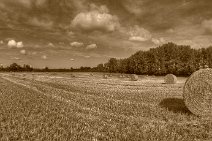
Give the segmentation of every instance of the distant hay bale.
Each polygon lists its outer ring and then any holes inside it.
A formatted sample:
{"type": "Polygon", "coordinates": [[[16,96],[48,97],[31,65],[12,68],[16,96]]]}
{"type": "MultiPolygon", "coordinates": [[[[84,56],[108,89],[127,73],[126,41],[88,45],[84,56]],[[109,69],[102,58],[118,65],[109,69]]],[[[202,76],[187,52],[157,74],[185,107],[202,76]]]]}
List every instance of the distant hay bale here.
{"type": "Polygon", "coordinates": [[[130,77],[131,81],[137,81],[138,80],[138,76],[136,74],[132,74],[130,77]]]}
{"type": "Polygon", "coordinates": [[[27,79],[27,76],[24,72],[22,75],[22,79],[25,80],[27,79]]]}
{"type": "Polygon", "coordinates": [[[112,74],[108,74],[108,77],[112,77],[112,74]]]}
{"type": "Polygon", "coordinates": [[[103,74],[103,78],[106,79],[108,79],[108,75],[107,74],[103,74]]]}
{"type": "Polygon", "coordinates": [[[125,77],[124,74],[120,74],[119,77],[120,78],[124,78],[125,77]]]}
{"type": "Polygon", "coordinates": [[[77,77],[73,74],[69,75],[73,78],[77,77]]]}
{"type": "Polygon", "coordinates": [[[190,111],[194,114],[199,116],[210,117],[211,119],[212,115],[212,69],[201,69],[201,70],[194,72],[187,80],[184,86],[183,93],[184,100],[185,104],[190,111]]]}
{"type": "Polygon", "coordinates": [[[172,74],[169,74],[165,76],[164,81],[166,84],[176,84],[177,82],[177,77],[176,76],[172,74]]]}

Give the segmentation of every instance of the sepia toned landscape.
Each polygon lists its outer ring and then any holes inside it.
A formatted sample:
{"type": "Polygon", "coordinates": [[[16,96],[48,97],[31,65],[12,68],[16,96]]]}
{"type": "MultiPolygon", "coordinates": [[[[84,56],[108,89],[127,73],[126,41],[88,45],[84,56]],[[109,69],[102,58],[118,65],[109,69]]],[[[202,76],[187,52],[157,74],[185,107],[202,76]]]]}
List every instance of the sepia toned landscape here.
{"type": "Polygon", "coordinates": [[[212,141],[212,10],[212,0],[0,0],[0,141],[212,141]]]}
{"type": "Polygon", "coordinates": [[[102,73],[72,73],[1,73],[0,85],[1,87],[0,93],[1,132],[0,134],[1,140],[90,140],[94,141],[103,140],[152,140],[175,141],[189,141],[198,140],[200,141],[210,139],[212,134],[212,121],[206,118],[193,115],[186,107],[183,100],[183,86],[187,78],[179,76],[177,84],[165,84],[163,77],[140,75],[138,81],[130,81],[125,74],[121,79],[118,74],[111,74],[112,76],[105,79],[102,77],[102,73]]]}

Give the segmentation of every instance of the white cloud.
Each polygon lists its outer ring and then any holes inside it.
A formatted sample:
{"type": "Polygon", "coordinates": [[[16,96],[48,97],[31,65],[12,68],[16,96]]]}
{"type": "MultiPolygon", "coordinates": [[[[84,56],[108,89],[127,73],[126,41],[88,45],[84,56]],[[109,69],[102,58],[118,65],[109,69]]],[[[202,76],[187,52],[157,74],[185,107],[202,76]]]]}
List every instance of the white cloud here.
{"type": "Polygon", "coordinates": [[[11,60],[22,60],[20,58],[16,57],[12,57],[11,60]]]}
{"type": "Polygon", "coordinates": [[[175,30],[171,28],[165,31],[168,33],[174,33],[175,31],[175,30]]]}
{"type": "Polygon", "coordinates": [[[148,40],[146,38],[138,36],[132,36],[128,38],[130,39],[128,40],[133,41],[141,41],[142,42],[148,40]]]}
{"type": "Polygon", "coordinates": [[[193,48],[201,48],[205,47],[210,44],[212,44],[211,40],[209,39],[211,38],[205,38],[205,36],[199,35],[201,36],[194,37],[192,40],[188,39],[175,41],[176,44],[183,45],[188,45],[192,47],[193,48]]]}
{"type": "Polygon", "coordinates": [[[143,5],[144,1],[142,0],[134,0],[133,2],[130,0],[122,0],[123,5],[127,11],[133,14],[137,15],[141,15],[142,14],[144,9],[143,5]]]}
{"type": "Polygon", "coordinates": [[[73,36],[76,34],[72,31],[68,31],[67,34],[67,35],[72,37],[73,36]]]}
{"type": "Polygon", "coordinates": [[[50,42],[50,44],[49,42],[47,46],[50,47],[55,47],[53,43],[50,42]]]}
{"type": "Polygon", "coordinates": [[[47,56],[45,55],[44,54],[41,58],[45,60],[47,59],[47,56]]]}
{"type": "Polygon", "coordinates": [[[26,55],[26,50],[21,50],[20,53],[24,55],[26,55]]]}
{"type": "Polygon", "coordinates": [[[44,3],[48,0],[14,0],[16,1],[12,0],[4,0],[9,2],[12,3],[16,2],[27,8],[32,8],[33,5],[40,6],[44,5],[44,3]]]}
{"type": "Polygon", "coordinates": [[[119,23],[118,17],[113,15],[109,14],[109,11],[107,7],[103,5],[99,7],[97,7],[97,6],[93,4],[89,7],[91,7],[90,11],[86,12],[82,12],[76,15],[72,22],[72,26],[78,29],[89,31],[93,31],[96,30],[101,31],[105,31],[109,32],[113,31],[118,28],[120,24],[119,23]]]}
{"type": "Polygon", "coordinates": [[[158,39],[152,38],[152,42],[155,44],[160,44],[160,41],[158,39]]]}
{"type": "Polygon", "coordinates": [[[22,40],[21,42],[17,42],[17,48],[23,48],[24,46],[22,40]]]}
{"type": "Polygon", "coordinates": [[[13,40],[9,40],[7,45],[8,45],[9,48],[23,48],[24,46],[22,41],[18,42],[16,42],[16,41],[12,39],[13,40]]]}
{"type": "Polygon", "coordinates": [[[127,32],[125,28],[124,31],[125,33],[126,31],[129,36],[129,40],[132,41],[141,41],[141,42],[145,41],[150,40],[152,36],[150,32],[147,30],[143,28],[138,26],[138,25],[133,26],[135,27],[131,27],[127,32]]]}
{"type": "Polygon", "coordinates": [[[97,45],[95,44],[91,44],[87,46],[86,49],[90,50],[91,49],[96,49],[97,47],[97,45]]]}
{"type": "Polygon", "coordinates": [[[84,43],[80,42],[73,42],[69,44],[73,47],[80,47],[84,46],[84,43]]]}
{"type": "Polygon", "coordinates": [[[167,41],[165,39],[161,37],[160,39],[159,37],[159,39],[161,43],[165,43],[167,41]]]}
{"type": "Polygon", "coordinates": [[[12,48],[17,46],[17,44],[15,40],[9,40],[8,43],[8,47],[12,48]]]}
{"type": "Polygon", "coordinates": [[[157,45],[164,44],[166,42],[164,38],[158,38],[160,39],[152,38],[152,42],[157,45]]]}

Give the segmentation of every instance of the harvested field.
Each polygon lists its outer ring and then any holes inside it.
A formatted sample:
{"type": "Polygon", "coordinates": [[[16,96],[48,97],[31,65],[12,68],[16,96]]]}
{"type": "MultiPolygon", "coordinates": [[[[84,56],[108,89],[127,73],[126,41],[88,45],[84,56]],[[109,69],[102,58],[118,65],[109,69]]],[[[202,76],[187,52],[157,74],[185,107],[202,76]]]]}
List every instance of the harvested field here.
{"type": "Polygon", "coordinates": [[[177,84],[164,84],[163,77],[157,77],[147,76],[143,77],[137,81],[129,81],[129,78],[120,78],[113,76],[108,79],[103,79],[101,73],[92,73],[95,75],[90,75],[90,73],[74,73],[75,78],[68,73],[36,73],[25,73],[24,77],[19,73],[13,74],[3,72],[0,76],[0,121],[1,125],[0,130],[0,136],[1,140],[89,140],[93,141],[108,140],[115,140],[119,141],[128,140],[156,141],[196,141],[208,140],[212,138],[212,121],[203,117],[198,117],[192,114],[186,107],[183,101],[183,87],[187,78],[179,77],[177,84]]]}

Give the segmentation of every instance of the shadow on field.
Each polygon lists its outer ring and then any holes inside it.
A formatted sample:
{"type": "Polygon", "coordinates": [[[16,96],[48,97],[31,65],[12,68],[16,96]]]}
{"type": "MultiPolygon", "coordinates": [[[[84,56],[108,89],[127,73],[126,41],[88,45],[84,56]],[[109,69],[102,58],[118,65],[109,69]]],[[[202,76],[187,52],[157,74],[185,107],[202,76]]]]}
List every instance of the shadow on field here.
{"type": "Polygon", "coordinates": [[[159,106],[163,107],[161,108],[166,108],[170,111],[174,112],[175,113],[179,113],[190,114],[188,115],[192,114],[188,109],[185,104],[183,100],[184,99],[174,98],[169,98],[162,100],[159,104],[159,106]]]}

